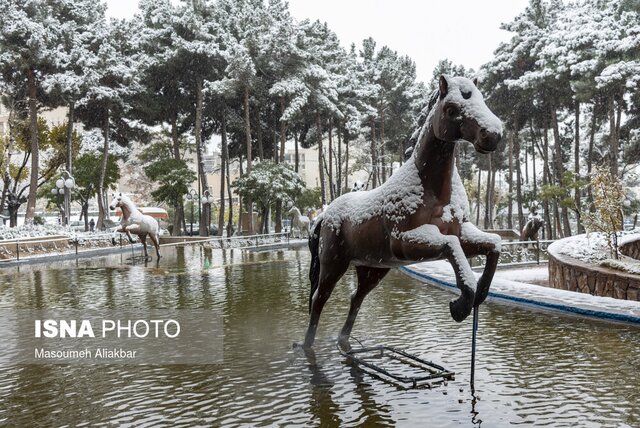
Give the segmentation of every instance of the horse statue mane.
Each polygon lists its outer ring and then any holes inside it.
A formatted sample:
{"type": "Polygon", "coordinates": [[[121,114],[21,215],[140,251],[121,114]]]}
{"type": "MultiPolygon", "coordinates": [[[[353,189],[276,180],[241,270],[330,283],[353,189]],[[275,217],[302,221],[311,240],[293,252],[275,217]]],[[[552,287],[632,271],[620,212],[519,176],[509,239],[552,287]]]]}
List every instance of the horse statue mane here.
{"type": "Polygon", "coordinates": [[[411,157],[421,131],[426,120],[438,100],[439,96],[439,90],[434,90],[429,97],[426,105],[420,113],[418,117],[416,127],[406,142],[404,146],[404,160],[405,162],[411,157]]]}
{"type": "Polygon", "coordinates": [[[362,301],[392,268],[429,260],[447,259],[453,267],[460,296],[449,305],[452,318],[459,322],[486,299],[500,253],[500,237],[479,230],[467,220],[469,205],[465,190],[455,166],[455,146],[459,143],[471,143],[478,153],[489,153],[496,150],[502,134],[502,123],[488,108],[474,81],[465,78],[440,76],[438,91],[431,95],[427,106],[418,119],[418,126],[409,140],[413,148],[407,161],[382,185],[372,190],[346,193],[334,200],[316,220],[309,243],[312,259],[309,275],[311,286],[309,299],[310,319],[303,347],[312,347],[321,311],[337,282],[351,264],[355,265],[358,282],[358,288],[352,299],[350,312],[340,334],[338,342],[341,347],[349,349],[348,339],[362,301]],[[483,275],[477,280],[466,258],[477,255],[487,256],[483,275]]]}

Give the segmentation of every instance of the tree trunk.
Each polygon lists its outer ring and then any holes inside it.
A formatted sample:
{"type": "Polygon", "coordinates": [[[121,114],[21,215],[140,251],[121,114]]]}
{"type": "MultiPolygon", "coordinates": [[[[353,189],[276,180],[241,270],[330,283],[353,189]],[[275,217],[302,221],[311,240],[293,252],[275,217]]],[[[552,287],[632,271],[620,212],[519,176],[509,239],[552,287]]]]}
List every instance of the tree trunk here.
{"type": "MultiPolygon", "coordinates": [[[[548,129],[545,127],[543,135],[543,163],[544,167],[543,174],[543,184],[550,184],[551,176],[550,172],[549,165],[548,129]]],[[[542,202],[545,215],[545,225],[548,239],[555,239],[555,235],[553,233],[553,224],[551,221],[551,217],[548,200],[542,202]]]]}
{"type": "Polygon", "coordinates": [[[513,130],[513,149],[515,161],[516,181],[516,193],[517,207],[518,217],[519,233],[523,229],[525,224],[523,211],[522,200],[522,180],[521,176],[520,153],[520,149],[519,130],[513,130]]]}
{"type": "Polygon", "coordinates": [[[529,183],[529,175],[528,156],[528,151],[525,143],[524,158],[525,176],[524,183],[528,185],[529,183]]]}
{"type": "Polygon", "coordinates": [[[104,185],[108,161],[109,151],[110,116],[108,107],[105,114],[105,121],[103,133],[104,142],[101,162],[98,186],[98,206],[99,210],[98,219],[96,223],[96,230],[105,230],[105,221],[108,216],[107,208],[105,205],[105,192],[104,185]]]}
{"type": "MultiPolygon", "coordinates": [[[[66,141],[66,156],[65,163],[66,169],[69,174],[72,174],[73,136],[73,128],[75,107],[75,103],[72,100],[69,104],[66,141]]],[[[64,189],[64,211],[65,215],[63,224],[68,227],[71,214],[71,190],[65,186],[64,189]]]]}
{"type": "Polygon", "coordinates": [[[227,236],[232,236],[234,231],[233,230],[233,197],[231,188],[230,173],[230,162],[228,150],[228,146],[225,151],[226,165],[226,180],[228,184],[227,189],[228,198],[229,202],[229,213],[227,227],[227,236]]]}
{"type": "MultiPolygon", "coordinates": [[[[184,206],[182,198],[180,198],[174,207],[174,214],[172,231],[172,235],[176,236],[180,236],[183,234],[184,212],[184,206]]],[[[171,120],[171,135],[173,156],[175,160],[181,160],[180,147],[180,143],[177,124],[177,114],[173,114],[171,120]]]]}
{"type": "Polygon", "coordinates": [[[83,202],[81,210],[81,216],[85,218],[84,219],[85,232],[89,231],[90,227],[89,228],[88,210],[89,206],[89,201],[83,201],[83,202]]]}
{"type": "Polygon", "coordinates": [[[294,140],[295,159],[294,164],[294,168],[295,172],[299,172],[299,144],[297,134],[296,132],[293,132],[294,140]]]}
{"type": "Polygon", "coordinates": [[[320,113],[317,111],[316,116],[317,132],[318,152],[319,174],[321,194],[321,202],[323,206],[326,204],[325,179],[324,178],[323,153],[322,135],[321,124],[321,120],[320,113]]]}
{"type": "MultiPolygon", "coordinates": [[[[245,138],[247,161],[247,166],[246,173],[250,175],[252,168],[252,155],[251,130],[249,106],[249,88],[245,86],[244,97],[244,107],[245,129],[245,138]]],[[[253,202],[251,198],[246,198],[247,209],[249,216],[248,227],[247,231],[249,235],[254,235],[253,218],[253,202]]]]}
{"type": "Polygon", "coordinates": [[[485,204],[484,227],[485,230],[490,228],[490,220],[491,202],[491,198],[490,193],[491,195],[492,177],[492,154],[488,154],[488,165],[487,182],[485,196],[485,204]]]}
{"type": "MultiPolygon", "coordinates": [[[[576,182],[580,177],[580,101],[576,100],[575,103],[575,130],[574,153],[574,172],[576,182]]],[[[576,184],[574,188],[574,195],[577,229],[578,234],[585,233],[581,223],[581,194],[579,186],[576,184]]]]}
{"type": "Polygon", "coordinates": [[[481,197],[481,183],[482,171],[480,167],[478,167],[478,182],[476,198],[476,226],[480,227],[480,217],[481,197]]]}
{"type": "MultiPolygon", "coordinates": [[[[556,166],[556,181],[559,187],[564,187],[564,182],[563,175],[564,167],[562,159],[562,148],[560,138],[559,127],[556,108],[551,108],[551,114],[553,129],[556,166]]],[[[563,237],[571,236],[572,232],[571,231],[569,220],[568,208],[564,204],[561,208],[561,216],[563,233],[563,237]]],[[[555,206],[558,206],[557,202],[555,206]]]]}
{"type": "Polygon", "coordinates": [[[333,169],[333,151],[332,130],[333,126],[332,122],[332,118],[330,116],[328,124],[328,158],[329,156],[328,165],[328,174],[329,194],[331,202],[334,198],[335,200],[333,169]]]}
{"type": "Polygon", "coordinates": [[[13,127],[13,119],[15,112],[14,106],[12,105],[9,112],[8,123],[8,135],[7,144],[5,147],[4,158],[3,189],[2,196],[0,200],[0,210],[2,210],[5,206],[10,189],[11,182],[10,167],[11,163],[10,160],[13,154],[13,149],[15,141],[13,127]]]}
{"type": "Polygon", "coordinates": [[[617,157],[618,151],[618,139],[616,133],[615,106],[615,102],[614,95],[611,95],[609,99],[609,105],[608,110],[610,126],[610,149],[609,153],[610,157],[610,171],[613,178],[617,178],[618,174],[618,161],[617,157]]]}
{"type": "MultiPolygon", "coordinates": [[[[202,78],[198,78],[196,83],[196,106],[194,130],[195,142],[197,151],[198,173],[200,178],[199,199],[204,192],[209,189],[208,180],[204,168],[202,132],[203,98],[202,90],[203,84],[202,78]]],[[[199,224],[199,236],[208,236],[209,232],[209,224],[211,204],[201,204],[200,199],[198,202],[200,209],[199,224]]]]}
{"type": "Polygon", "coordinates": [[[267,207],[263,207],[262,212],[262,216],[260,228],[260,233],[263,234],[267,234],[268,232],[268,220],[269,212],[268,205],[267,207]]]}
{"type": "Polygon", "coordinates": [[[20,203],[12,204],[10,203],[8,206],[10,228],[18,227],[17,226],[17,221],[18,211],[21,205],[20,203]]]}
{"type": "MultiPolygon", "coordinates": [[[[238,231],[243,233],[244,235],[245,231],[243,229],[242,220],[243,206],[243,202],[242,198],[240,194],[238,194],[238,199],[239,203],[238,210],[238,231]]],[[[243,167],[243,160],[242,151],[240,151],[239,156],[239,175],[240,177],[244,176],[243,167]]]]}
{"type": "Polygon", "coordinates": [[[381,174],[382,172],[381,180],[381,184],[385,182],[387,178],[385,150],[385,133],[384,135],[385,127],[384,129],[385,121],[384,111],[382,108],[381,112],[381,117],[380,140],[380,152],[381,174]]]}
{"type": "Polygon", "coordinates": [[[27,83],[29,114],[29,126],[30,140],[31,162],[30,181],[25,220],[25,224],[32,224],[35,214],[36,203],[38,183],[39,167],[39,139],[37,121],[37,87],[35,74],[35,70],[30,67],[27,71],[27,83]]]}
{"type": "Polygon", "coordinates": [[[345,186],[345,190],[348,191],[349,187],[348,178],[349,180],[349,142],[347,137],[345,133],[344,143],[345,141],[345,165],[344,174],[345,186]]]}
{"type": "MultiPolygon", "coordinates": [[[[282,113],[284,113],[285,103],[284,97],[280,97],[281,116],[279,126],[280,124],[280,150],[279,154],[276,154],[276,158],[283,163],[285,162],[285,149],[286,135],[285,137],[286,130],[285,123],[282,119],[282,113]]],[[[282,230],[282,212],[283,200],[277,200],[275,204],[275,232],[279,234],[282,230]]]]}
{"type": "Polygon", "coordinates": [[[371,164],[372,164],[371,168],[372,174],[371,172],[372,178],[372,188],[376,188],[378,186],[378,182],[377,177],[378,179],[377,165],[376,146],[375,123],[374,119],[371,119],[371,164]]]}
{"type": "Polygon", "coordinates": [[[342,162],[341,135],[340,122],[338,122],[337,133],[337,165],[336,170],[337,174],[336,181],[337,185],[336,186],[336,196],[340,196],[342,193],[342,162]]]}
{"type": "Polygon", "coordinates": [[[532,151],[531,155],[532,159],[532,180],[533,194],[533,198],[536,199],[537,197],[537,180],[536,163],[536,159],[535,152],[536,154],[535,145],[535,141],[534,139],[535,137],[532,132],[532,151]]]}
{"type": "Polygon", "coordinates": [[[508,194],[507,227],[509,229],[513,229],[513,223],[512,219],[513,211],[513,172],[513,133],[510,133],[508,139],[508,175],[509,179],[508,186],[508,194]]]}
{"type": "Polygon", "coordinates": [[[223,109],[221,120],[221,151],[220,155],[221,159],[220,174],[220,199],[217,236],[222,236],[223,234],[225,211],[225,183],[226,173],[225,175],[227,160],[227,144],[226,121],[226,111],[223,109]]]}
{"type": "MultiPolygon", "coordinates": [[[[256,126],[256,135],[258,152],[258,156],[261,161],[265,159],[264,153],[263,142],[262,128],[261,123],[261,112],[260,105],[257,105],[255,110],[256,112],[256,120],[255,124],[256,126]]],[[[273,155],[274,161],[278,162],[277,140],[274,137],[274,146],[273,155]]]]}
{"type": "MultiPolygon", "coordinates": [[[[596,119],[596,106],[594,103],[593,110],[591,120],[589,143],[587,159],[587,177],[590,181],[592,169],[593,150],[594,150],[596,127],[597,122],[596,119]]],[[[589,211],[593,213],[595,209],[593,193],[591,185],[589,185],[587,189],[587,194],[589,207],[589,211]]]]}
{"type": "MultiPolygon", "coordinates": [[[[285,161],[285,153],[286,133],[286,122],[282,118],[281,114],[280,123],[280,161],[283,162],[285,161]]],[[[281,110],[284,114],[285,106],[285,100],[282,96],[280,100],[281,106],[281,110]]]]}

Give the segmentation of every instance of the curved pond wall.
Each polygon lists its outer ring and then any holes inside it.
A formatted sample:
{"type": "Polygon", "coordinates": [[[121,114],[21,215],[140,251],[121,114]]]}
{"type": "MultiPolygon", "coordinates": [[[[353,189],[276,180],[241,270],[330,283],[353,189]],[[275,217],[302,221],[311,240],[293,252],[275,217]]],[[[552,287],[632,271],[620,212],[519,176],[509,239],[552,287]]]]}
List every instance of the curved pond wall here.
{"type": "Polygon", "coordinates": [[[586,263],[576,259],[557,252],[558,245],[554,243],[548,247],[549,261],[549,286],[553,288],[586,293],[593,295],[636,301],[640,301],[640,275],[635,275],[608,268],[586,263]]]}
{"type": "Polygon", "coordinates": [[[638,239],[633,241],[627,242],[619,246],[619,252],[624,255],[635,259],[640,261],[640,239],[638,239]]]}

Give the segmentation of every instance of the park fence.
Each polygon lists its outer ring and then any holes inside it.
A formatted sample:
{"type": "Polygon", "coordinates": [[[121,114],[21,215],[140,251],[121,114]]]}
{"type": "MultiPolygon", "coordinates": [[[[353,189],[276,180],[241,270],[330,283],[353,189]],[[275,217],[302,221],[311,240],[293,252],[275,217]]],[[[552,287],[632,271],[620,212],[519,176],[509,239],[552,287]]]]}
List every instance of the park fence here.
{"type": "MultiPolygon", "coordinates": [[[[498,263],[498,267],[505,267],[525,265],[532,265],[536,264],[547,263],[549,258],[548,249],[549,245],[555,240],[538,240],[536,241],[502,241],[500,257],[498,263]]],[[[471,263],[472,267],[477,268],[484,267],[486,262],[486,257],[482,256],[471,257],[471,263]]]]}

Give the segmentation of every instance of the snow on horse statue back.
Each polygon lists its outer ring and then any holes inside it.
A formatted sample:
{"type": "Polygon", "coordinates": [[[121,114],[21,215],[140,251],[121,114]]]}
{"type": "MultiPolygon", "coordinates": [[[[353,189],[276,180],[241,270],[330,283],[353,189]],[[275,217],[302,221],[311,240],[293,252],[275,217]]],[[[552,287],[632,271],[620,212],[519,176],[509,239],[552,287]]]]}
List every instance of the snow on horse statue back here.
{"type": "Polygon", "coordinates": [[[113,198],[109,208],[110,210],[114,210],[119,207],[122,211],[122,218],[119,228],[115,230],[121,233],[125,233],[130,241],[133,241],[131,234],[137,235],[143,245],[145,258],[149,258],[147,248],[146,237],[149,236],[156,249],[157,258],[160,259],[159,246],[159,225],[156,219],[148,215],[143,214],[138,210],[133,202],[126,196],[121,193],[111,195],[113,198]]]}
{"type": "Polygon", "coordinates": [[[454,163],[455,145],[460,142],[470,142],[479,153],[488,153],[495,150],[502,134],[502,123],[488,108],[474,81],[460,77],[440,76],[438,91],[434,92],[412,138],[416,143],[410,159],[381,186],[373,190],[346,193],[332,202],[315,225],[309,243],[312,259],[309,275],[311,283],[310,300],[310,320],[303,347],[310,348],[314,341],[321,312],[337,282],[351,264],[355,265],[358,282],[357,290],[352,296],[349,314],[339,336],[339,345],[344,349],[349,349],[349,337],[362,301],[392,268],[424,261],[447,259],[453,267],[460,296],[449,304],[452,318],[459,322],[465,319],[474,307],[480,305],[487,296],[500,254],[500,236],[483,232],[467,221],[469,209],[467,196],[454,163]],[[477,255],[486,255],[486,266],[482,275],[477,281],[466,258],[477,255]]]}

